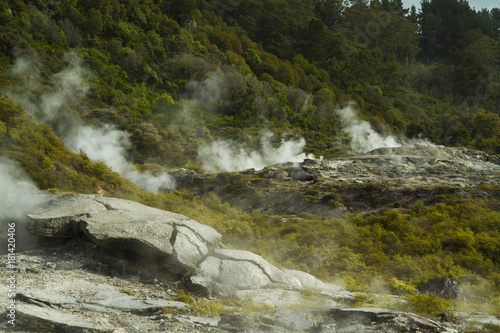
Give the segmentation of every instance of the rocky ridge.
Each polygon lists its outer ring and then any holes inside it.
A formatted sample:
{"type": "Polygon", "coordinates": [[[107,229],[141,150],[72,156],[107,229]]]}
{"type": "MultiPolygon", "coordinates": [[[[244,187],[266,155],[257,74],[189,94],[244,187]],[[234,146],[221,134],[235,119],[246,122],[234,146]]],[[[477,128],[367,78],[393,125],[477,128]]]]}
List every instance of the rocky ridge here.
{"type": "Polygon", "coordinates": [[[500,201],[500,159],[480,151],[458,148],[417,144],[408,146],[377,149],[362,155],[351,156],[320,160],[307,159],[300,163],[286,163],[269,166],[261,170],[250,169],[240,172],[203,175],[188,171],[173,173],[179,186],[197,194],[205,194],[212,191],[232,205],[246,211],[258,210],[274,216],[312,214],[328,217],[342,217],[348,212],[360,214],[400,207],[408,208],[419,200],[429,204],[439,200],[439,195],[453,195],[466,198],[470,197],[490,199],[493,203],[500,201]]]}

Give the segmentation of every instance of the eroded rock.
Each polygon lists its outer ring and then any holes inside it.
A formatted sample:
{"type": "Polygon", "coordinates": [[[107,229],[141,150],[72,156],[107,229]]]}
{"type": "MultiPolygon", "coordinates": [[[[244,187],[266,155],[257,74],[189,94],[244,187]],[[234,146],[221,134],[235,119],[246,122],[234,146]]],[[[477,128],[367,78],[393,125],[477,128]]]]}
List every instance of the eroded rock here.
{"type": "Polygon", "coordinates": [[[165,308],[186,309],[190,307],[185,303],[176,301],[160,300],[142,300],[136,297],[113,291],[103,291],[95,294],[91,300],[91,303],[114,309],[136,313],[151,313],[165,308]]]}
{"type": "Polygon", "coordinates": [[[18,304],[17,309],[16,307],[18,325],[26,329],[30,329],[34,332],[63,332],[88,333],[113,332],[112,328],[96,324],[75,315],[56,310],[56,309],[29,304],[18,304]]]}
{"type": "Polygon", "coordinates": [[[18,291],[16,296],[18,299],[26,301],[35,304],[44,306],[45,305],[50,306],[57,305],[65,307],[73,307],[77,306],[77,299],[69,295],[64,294],[56,291],[39,289],[37,288],[32,288],[28,289],[23,289],[18,291]]]}
{"type": "Polygon", "coordinates": [[[191,175],[178,184],[181,188],[185,188],[199,194],[214,192],[234,207],[250,212],[256,210],[276,216],[310,214],[327,218],[345,216],[347,211],[358,214],[401,207],[410,207],[417,202],[422,201],[427,204],[433,204],[441,194],[454,195],[458,197],[484,197],[498,200],[500,195],[497,189],[500,185],[500,164],[497,157],[488,155],[480,151],[429,145],[408,145],[401,147],[375,149],[362,155],[348,156],[319,160],[306,160],[301,163],[283,163],[270,166],[260,170],[248,170],[244,172],[226,173],[222,176],[204,175],[191,175]],[[230,184],[233,179],[243,185],[236,188],[230,184]],[[439,184],[445,186],[439,190],[439,184]]]}
{"type": "Polygon", "coordinates": [[[142,260],[163,264],[171,270],[173,274],[184,275],[189,274],[206,255],[214,248],[218,246],[221,235],[212,228],[208,227],[181,215],[145,206],[135,202],[120,199],[81,195],[83,196],[58,196],[53,198],[46,209],[28,215],[27,228],[32,234],[43,237],[70,237],[82,233],[103,249],[118,252],[131,253],[142,260]]]}
{"type": "Polygon", "coordinates": [[[96,201],[90,196],[65,196],[67,197],[54,196],[48,203],[48,207],[33,214],[29,214],[26,225],[26,229],[33,235],[43,237],[72,237],[79,229],[79,223],[81,219],[88,216],[88,214],[106,210],[105,206],[96,201]]]}
{"type": "Polygon", "coordinates": [[[301,284],[297,279],[272,265],[261,257],[257,255],[247,251],[224,249],[216,249],[205,260],[200,266],[197,273],[221,284],[229,285],[241,290],[250,289],[256,289],[274,287],[278,287],[293,289],[301,288],[301,284]]]}

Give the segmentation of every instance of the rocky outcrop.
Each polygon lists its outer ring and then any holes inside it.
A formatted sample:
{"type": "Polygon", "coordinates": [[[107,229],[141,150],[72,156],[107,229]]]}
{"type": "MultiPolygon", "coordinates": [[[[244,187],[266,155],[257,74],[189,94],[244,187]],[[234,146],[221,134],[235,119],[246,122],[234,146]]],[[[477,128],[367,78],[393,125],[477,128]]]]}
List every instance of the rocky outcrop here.
{"type": "MultiPolygon", "coordinates": [[[[49,201],[45,208],[28,215],[27,229],[33,234],[45,238],[66,238],[84,235],[101,250],[110,253],[128,254],[129,258],[155,265],[174,278],[190,275],[186,282],[189,287],[208,295],[214,294],[227,296],[248,290],[259,292],[264,289],[273,289],[294,291],[298,293],[308,287],[314,287],[331,296],[348,297],[349,293],[337,286],[325,284],[307,273],[277,268],[258,255],[245,251],[218,248],[221,235],[213,229],[181,215],[168,212],[121,199],[81,195],[83,196],[56,196],[49,201]]],[[[243,297],[247,297],[244,292],[239,294],[243,297]]]]}
{"type": "Polygon", "coordinates": [[[186,275],[195,269],[200,261],[208,255],[212,249],[218,246],[221,235],[212,228],[208,227],[181,215],[145,206],[135,202],[120,199],[95,196],[55,196],[48,204],[46,208],[29,215],[26,225],[27,230],[34,235],[46,238],[50,237],[63,238],[84,234],[99,247],[110,251],[127,253],[143,261],[152,262],[165,266],[174,275],[186,275]]]}
{"type": "Polygon", "coordinates": [[[444,299],[448,299],[459,300],[463,298],[463,290],[460,289],[457,282],[445,277],[440,277],[432,279],[425,283],[417,287],[417,289],[420,293],[427,294],[434,294],[444,299]]]}
{"type": "MultiPolygon", "coordinates": [[[[16,329],[21,331],[38,332],[208,332],[214,333],[235,332],[350,332],[420,332],[424,333],[439,332],[463,332],[462,324],[435,321],[411,313],[375,308],[352,308],[338,298],[337,303],[326,302],[321,306],[309,306],[303,303],[306,299],[297,291],[278,289],[261,289],[262,294],[267,292],[268,301],[295,296],[300,308],[288,309],[288,303],[279,304],[275,307],[268,307],[267,313],[255,316],[234,312],[229,308],[220,314],[220,318],[200,316],[188,305],[179,301],[179,284],[160,280],[142,280],[135,275],[130,278],[110,276],[97,268],[113,265],[115,258],[98,255],[97,248],[83,238],[69,241],[54,241],[42,248],[18,255],[18,291],[16,299],[16,329]]],[[[488,323],[499,324],[498,318],[476,313],[466,317],[468,329],[488,323]]],[[[257,301],[258,294],[251,290],[238,290],[257,301]]],[[[311,280],[310,276],[288,270],[291,275],[302,276],[302,280],[311,280]]],[[[0,284],[0,295],[7,295],[6,284],[0,284]]],[[[0,321],[0,330],[10,330],[5,321],[0,321]]],[[[0,279],[6,279],[7,270],[0,270],[0,279]]],[[[5,299],[0,297],[0,306],[5,309],[5,299]]],[[[129,262],[129,269],[133,271],[138,267],[129,262]]],[[[330,301],[331,297],[324,295],[324,300],[330,301]]],[[[196,300],[206,302],[206,298],[196,300]]]]}
{"type": "Polygon", "coordinates": [[[113,332],[112,328],[95,324],[76,315],[71,314],[48,308],[35,305],[25,304],[19,304],[17,308],[18,320],[18,325],[24,329],[28,329],[39,332],[90,332],[113,332]]]}
{"type": "Polygon", "coordinates": [[[189,287],[208,295],[216,294],[222,296],[228,296],[235,295],[242,299],[250,299],[254,302],[275,306],[286,307],[295,304],[299,304],[302,300],[302,293],[305,288],[315,288],[320,293],[333,299],[342,298],[353,298],[353,294],[338,286],[324,283],[308,273],[292,270],[282,270],[270,264],[260,256],[247,251],[223,249],[216,249],[201,263],[198,268],[188,281],[189,287]]]}
{"type": "Polygon", "coordinates": [[[218,327],[228,332],[279,332],[283,333],[294,332],[322,332],[329,333],[380,332],[389,333],[412,332],[432,333],[439,332],[455,333],[459,331],[452,327],[414,314],[376,308],[319,308],[310,310],[294,311],[285,311],[275,316],[248,317],[238,313],[223,313],[218,327]]]}
{"type": "MultiPolygon", "coordinates": [[[[338,286],[325,283],[306,273],[275,267],[258,255],[246,251],[218,248],[220,236],[215,230],[180,215],[162,211],[124,200],[94,196],[53,196],[48,199],[45,208],[29,215],[27,226],[30,231],[46,240],[39,249],[28,251],[17,256],[18,272],[16,304],[18,329],[41,332],[132,332],[155,331],[204,332],[298,332],[306,331],[325,332],[396,332],[407,331],[432,332],[460,332],[447,323],[437,322],[412,314],[376,308],[350,308],[356,301],[354,295],[338,286]],[[228,296],[255,304],[265,304],[271,310],[267,315],[250,316],[233,312],[221,313],[220,319],[200,316],[191,306],[183,302],[179,288],[186,285],[215,301],[214,296],[228,296]],[[148,258],[146,265],[140,260],[130,260],[130,256],[123,255],[128,251],[141,258],[148,258]],[[180,281],[172,281],[172,276],[179,276],[189,274],[180,281]]],[[[0,294],[6,295],[8,287],[0,284],[0,294]]],[[[0,270],[0,279],[7,280],[7,271],[0,270]]],[[[498,319],[484,316],[482,324],[498,319]]],[[[0,299],[2,308],[6,308],[7,300],[0,299]]],[[[1,322],[0,329],[7,329],[6,322],[1,322]]]]}
{"type": "Polygon", "coordinates": [[[249,212],[256,210],[275,215],[293,215],[312,214],[326,218],[343,216],[348,212],[361,214],[401,207],[409,207],[417,201],[422,201],[426,204],[434,203],[439,195],[454,195],[458,197],[479,197],[500,200],[500,163],[498,158],[479,151],[475,151],[464,148],[448,148],[443,146],[421,145],[410,145],[401,147],[377,149],[362,155],[351,156],[320,160],[307,159],[300,163],[284,163],[270,166],[263,169],[213,175],[177,174],[176,179],[178,186],[199,194],[214,192],[233,206],[249,212]]]}
{"type": "Polygon", "coordinates": [[[247,251],[223,249],[217,249],[201,263],[197,272],[198,273],[224,285],[229,285],[239,289],[255,289],[277,287],[292,289],[300,288],[301,284],[298,280],[272,265],[259,256],[247,251]]]}

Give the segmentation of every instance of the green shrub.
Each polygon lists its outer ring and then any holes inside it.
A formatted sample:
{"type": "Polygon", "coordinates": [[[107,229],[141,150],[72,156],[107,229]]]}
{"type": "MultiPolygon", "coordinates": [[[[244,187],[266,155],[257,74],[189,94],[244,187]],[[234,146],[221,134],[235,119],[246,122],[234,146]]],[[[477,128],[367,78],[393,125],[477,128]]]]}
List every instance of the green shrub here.
{"type": "Polygon", "coordinates": [[[443,317],[448,319],[454,317],[453,311],[453,302],[445,300],[433,294],[419,294],[417,295],[411,295],[407,297],[407,299],[409,310],[425,316],[436,316],[443,317]]]}
{"type": "Polygon", "coordinates": [[[482,325],[482,329],[484,332],[491,333],[500,333],[500,325],[497,325],[489,323],[486,323],[482,325]]]}
{"type": "Polygon", "coordinates": [[[405,282],[393,277],[388,281],[388,285],[390,289],[391,292],[396,295],[409,296],[414,295],[418,292],[417,291],[414,286],[410,283],[405,282]]]}
{"type": "Polygon", "coordinates": [[[307,299],[318,299],[321,293],[321,292],[319,289],[311,287],[305,287],[303,291],[302,292],[302,297],[303,297],[307,299]]]}
{"type": "Polygon", "coordinates": [[[191,306],[195,303],[195,300],[183,290],[180,290],[178,295],[175,298],[176,301],[182,302],[187,304],[191,306]]]}

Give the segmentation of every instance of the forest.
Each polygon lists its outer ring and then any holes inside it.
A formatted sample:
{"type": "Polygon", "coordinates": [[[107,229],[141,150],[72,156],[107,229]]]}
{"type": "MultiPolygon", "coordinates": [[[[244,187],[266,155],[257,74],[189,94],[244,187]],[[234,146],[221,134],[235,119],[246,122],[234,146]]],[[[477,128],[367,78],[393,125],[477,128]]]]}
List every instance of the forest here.
{"type": "Polygon", "coordinates": [[[413,286],[437,275],[453,277],[470,286],[475,306],[487,304],[500,315],[500,217],[497,206],[479,199],[461,200],[454,198],[434,206],[417,206],[405,211],[388,211],[380,216],[351,216],[349,226],[337,220],[295,220],[287,227],[275,227],[274,217],[238,211],[212,195],[202,197],[181,191],[147,191],[133,183],[137,176],[121,177],[122,171],[131,175],[130,165],[154,176],[178,167],[203,172],[198,153],[201,144],[223,137],[256,147],[263,130],[274,133],[273,144],[278,145],[281,137],[305,138],[305,153],[331,158],[349,153],[349,136],[345,133],[337,108],[352,105],[357,111],[357,118],[368,122],[379,135],[391,135],[402,140],[424,139],[439,145],[463,147],[500,155],[500,8],[476,11],[464,0],[422,0],[420,10],[403,7],[401,0],[5,0],[0,2],[0,155],[18,162],[39,188],[57,193],[103,193],[134,200],[187,215],[217,228],[232,245],[247,239],[246,249],[258,249],[271,261],[303,269],[325,279],[342,279],[351,290],[371,291],[370,277],[377,275],[386,280],[392,292],[413,296],[413,286]],[[75,135],[84,136],[83,128],[100,128],[100,144],[120,142],[126,161],[113,167],[83,151],[75,135]],[[311,224],[319,233],[311,236],[311,224]],[[370,240],[361,244],[360,237],[370,240]]]}

